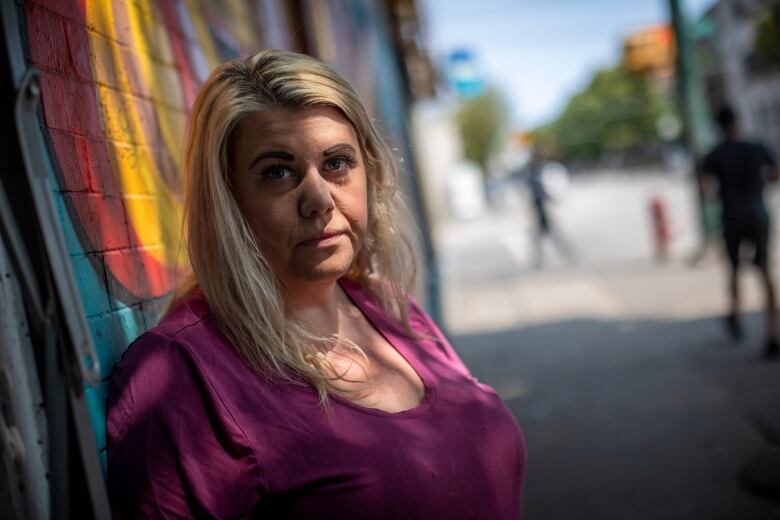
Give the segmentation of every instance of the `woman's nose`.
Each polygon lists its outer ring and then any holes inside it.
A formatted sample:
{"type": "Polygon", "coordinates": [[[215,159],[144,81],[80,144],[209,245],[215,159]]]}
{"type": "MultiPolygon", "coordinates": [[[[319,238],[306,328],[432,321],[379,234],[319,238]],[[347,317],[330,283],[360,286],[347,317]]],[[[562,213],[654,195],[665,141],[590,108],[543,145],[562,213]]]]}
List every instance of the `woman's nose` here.
{"type": "Polygon", "coordinates": [[[300,185],[301,195],[299,201],[299,209],[301,216],[308,218],[327,215],[334,209],[335,205],[331,192],[331,186],[322,176],[315,167],[307,171],[300,185]]]}

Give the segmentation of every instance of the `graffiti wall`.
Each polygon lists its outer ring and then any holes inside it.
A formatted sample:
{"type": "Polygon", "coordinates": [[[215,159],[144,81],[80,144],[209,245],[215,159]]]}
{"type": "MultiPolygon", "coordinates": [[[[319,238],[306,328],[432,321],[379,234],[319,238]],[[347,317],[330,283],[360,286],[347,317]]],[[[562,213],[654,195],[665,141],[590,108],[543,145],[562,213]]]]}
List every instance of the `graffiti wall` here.
{"type": "Polygon", "coordinates": [[[42,122],[53,170],[53,181],[61,221],[84,308],[103,367],[104,381],[99,387],[87,389],[99,447],[104,448],[104,401],[111,367],[132,340],[156,322],[170,292],[187,271],[186,253],[181,240],[182,192],[181,153],[187,116],[198,88],[213,67],[224,60],[267,46],[311,52],[334,65],[350,78],[378,119],[389,123],[388,132],[395,142],[402,140],[405,109],[401,100],[402,85],[384,15],[384,3],[365,0],[300,1],[262,0],[30,0],[21,11],[28,63],[41,71],[42,122]]]}
{"type": "MultiPolygon", "coordinates": [[[[42,113],[54,173],[60,216],[85,311],[99,354],[104,377],[132,339],[155,323],[169,293],[188,268],[180,237],[182,198],[180,169],[182,144],[187,115],[198,87],[213,67],[225,59],[262,47],[256,9],[249,2],[206,0],[163,1],[85,1],[43,0],[26,4],[23,13],[29,62],[41,71],[42,113]]],[[[108,384],[106,379],[99,387],[87,389],[99,445],[103,448],[103,404],[108,384]]]]}

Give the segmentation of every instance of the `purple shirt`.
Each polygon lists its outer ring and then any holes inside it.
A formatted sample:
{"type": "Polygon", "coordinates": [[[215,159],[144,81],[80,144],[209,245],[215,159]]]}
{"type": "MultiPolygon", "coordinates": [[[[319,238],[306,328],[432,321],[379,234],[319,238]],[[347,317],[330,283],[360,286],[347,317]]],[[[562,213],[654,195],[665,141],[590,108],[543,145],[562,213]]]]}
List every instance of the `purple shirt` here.
{"type": "Polygon", "coordinates": [[[261,378],[248,367],[219,329],[202,296],[190,296],[159,324],[134,342],[114,369],[107,416],[108,487],[115,517],[316,518],[350,518],[435,519],[444,518],[517,519],[520,514],[520,498],[525,462],[524,440],[517,423],[495,392],[472,377],[433,321],[413,303],[410,318],[412,330],[426,339],[411,339],[398,331],[378,304],[359,284],[342,278],[341,287],[375,327],[415,369],[425,384],[425,397],[418,406],[395,414],[362,406],[332,395],[330,417],[325,415],[312,388],[261,378]]]}

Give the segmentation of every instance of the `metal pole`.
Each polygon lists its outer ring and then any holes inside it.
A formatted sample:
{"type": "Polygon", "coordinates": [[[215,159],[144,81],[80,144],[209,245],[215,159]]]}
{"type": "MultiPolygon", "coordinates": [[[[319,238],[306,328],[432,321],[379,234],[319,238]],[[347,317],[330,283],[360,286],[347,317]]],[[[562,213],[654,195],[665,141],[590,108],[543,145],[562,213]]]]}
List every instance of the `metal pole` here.
{"type": "Polygon", "coordinates": [[[692,157],[694,177],[696,184],[699,206],[701,241],[700,249],[693,259],[694,263],[699,260],[706,250],[714,230],[708,218],[707,204],[705,200],[700,174],[700,165],[703,158],[714,142],[710,125],[706,98],[692,45],[687,22],[678,0],[669,0],[670,13],[677,49],[677,71],[678,92],[685,132],[685,139],[692,157]]]}

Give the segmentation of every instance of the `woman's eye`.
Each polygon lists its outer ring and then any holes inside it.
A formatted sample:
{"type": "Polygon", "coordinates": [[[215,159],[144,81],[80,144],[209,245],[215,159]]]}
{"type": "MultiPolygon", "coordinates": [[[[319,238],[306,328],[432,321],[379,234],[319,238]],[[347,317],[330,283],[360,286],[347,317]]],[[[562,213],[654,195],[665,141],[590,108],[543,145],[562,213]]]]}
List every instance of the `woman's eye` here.
{"type": "Polygon", "coordinates": [[[262,177],[267,180],[283,180],[288,178],[294,174],[292,168],[286,165],[278,164],[280,165],[274,165],[267,168],[261,173],[262,177]]]}
{"type": "Polygon", "coordinates": [[[341,172],[345,171],[354,165],[354,160],[347,157],[337,157],[330,159],[326,162],[326,166],[329,171],[341,172]]]}

